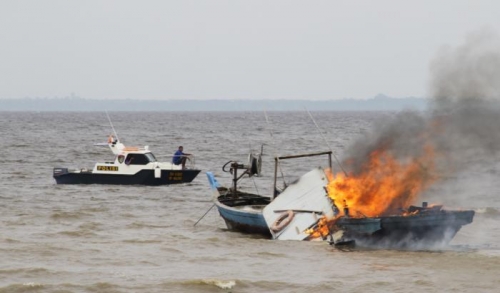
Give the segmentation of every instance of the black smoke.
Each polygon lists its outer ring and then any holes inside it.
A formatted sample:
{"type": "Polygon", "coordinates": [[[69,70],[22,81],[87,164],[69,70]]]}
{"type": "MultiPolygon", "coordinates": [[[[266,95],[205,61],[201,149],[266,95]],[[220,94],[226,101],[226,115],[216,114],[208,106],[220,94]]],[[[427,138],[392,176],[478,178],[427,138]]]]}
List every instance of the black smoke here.
{"type": "Polygon", "coordinates": [[[410,110],[392,114],[377,122],[371,131],[358,140],[346,151],[343,166],[352,176],[363,171],[370,156],[375,150],[382,150],[396,158],[403,163],[425,156],[425,145],[431,145],[437,155],[431,166],[422,160],[422,176],[435,179],[438,183],[455,179],[466,171],[477,172],[496,169],[492,163],[499,159],[500,147],[500,38],[497,33],[490,30],[482,30],[467,36],[463,44],[454,48],[449,46],[442,48],[430,64],[429,101],[427,110],[422,112],[410,110]]]}

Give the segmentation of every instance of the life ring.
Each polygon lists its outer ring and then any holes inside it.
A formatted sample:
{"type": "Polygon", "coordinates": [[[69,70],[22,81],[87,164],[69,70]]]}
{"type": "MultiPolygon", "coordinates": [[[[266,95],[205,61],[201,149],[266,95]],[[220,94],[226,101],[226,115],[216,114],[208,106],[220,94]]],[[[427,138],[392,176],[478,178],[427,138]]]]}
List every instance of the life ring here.
{"type": "Polygon", "coordinates": [[[284,229],[287,225],[289,225],[291,221],[292,221],[294,216],[294,212],[292,210],[288,210],[280,215],[274,222],[271,226],[270,229],[275,233],[279,232],[284,229]]]}

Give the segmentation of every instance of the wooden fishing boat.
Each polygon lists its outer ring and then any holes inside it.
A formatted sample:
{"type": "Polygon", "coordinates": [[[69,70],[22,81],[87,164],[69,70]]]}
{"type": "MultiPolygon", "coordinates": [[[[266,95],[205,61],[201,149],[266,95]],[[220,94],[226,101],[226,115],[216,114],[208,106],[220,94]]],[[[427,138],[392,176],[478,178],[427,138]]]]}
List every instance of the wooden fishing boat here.
{"type": "Polygon", "coordinates": [[[269,204],[271,199],[268,197],[262,196],[255,194],[242,192],[238,191],[235,198],[233,193],[229,194],[230,190],[220,186],[217,190],[219,195],[215,201],[215,204],[221,216],[224,220],[228,229],[233,231],[237,231],[254,234],[259,234],[269,238],[271,235],[264,218],[262,214],[262,209],[269,204]]]}
{"type": "MultiPolygon", "coordinates": [[[[305,174],[293,183],[289,185],[281,192],[268,197],[253,193],[243,192],[238,189],[237,182],[245,175],[251,176],[257,173],[252,170],[251,163],[245,165],[235,162],[229,162],[231,172],[233,176],[233,183],[231,188],[221,186],[211,172],[206,172],[213,192],[214,202],[228,229],[246,233],[255,233],[270,238],[281,240],[325,240],[335,245],[353,244],[357,243],[363,246],[392,247],[426,247],[437,243],[447,244],[463,226],[473,222],[474,210],[446,210],[439,206],[428,207],[425,202],[422,207],[412,206],[398,214],[375,217],[362,217],[350,215],[347,207],[340,211],[331,200],[325,188],[328,183],[328,168],[316,168],[305,174]],[[322,220],[326,218],[326,232],[313,237],[315,231],[319,226],[322,220]],[[237,170],[244,170],[242,174],[238,175],[237,170]]],[[[276,190],[277,165],[280,160],[308,156],[328,154],[331,167],[331,152],[276,158],[274,188],[276,190]]]]}
{"type": "Polygon", "coordinates": [[[231,187],[226,187],[219,184],[212,172],[206,172],[213,194],[214,203],[220,215],[225,222],[229,230],[260,235],[269,238],[273,237],[273,233],[270,229],[263,213],[264,209],[279,195],[283,192],[288,193],[288,190],[293,190],[292,186],[296,185],[296,182],[289,185],[284,191],[280,191],[277,186],[278,166],[280,161],[284,160],[327,155],[329,159],[327,161],[330,167],[332,151],[297,155],[276,157],[275,161],[274,184],[273,188],[274,194],[267,196],[261,195],[256,193],[241,191],[238,186],[238,181],[244,177],[259,176],[262,162],[260,154],[249,156],[248,164],[242,164],[236,161],[229,161],[223,167],[223,171],[230,172],[233,176],[231,187]],[[243,170],[242,174],[238,174],[238,170],[243,170]]]}

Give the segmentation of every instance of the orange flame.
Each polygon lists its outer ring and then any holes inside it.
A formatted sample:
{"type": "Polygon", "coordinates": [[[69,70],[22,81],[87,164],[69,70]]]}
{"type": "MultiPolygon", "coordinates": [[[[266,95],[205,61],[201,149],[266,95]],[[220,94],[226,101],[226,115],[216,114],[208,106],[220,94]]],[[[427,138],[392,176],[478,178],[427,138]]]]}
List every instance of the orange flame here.
{"type": "Polygon", "coordinates": [[[325,238],[330,234],[332,228],[335,224],[339,216],[336,217],[332,219],[330,219],[325,216],[322,216],[318,221],[316,225],[312,228],[305,231],[305,233],[309,234],[311,239],[318,238],[320,237],[324,239],[325,238]]]}
{"type": "Polygon", "coordinates": [[[374,217],[396,213],[401,214],[401,209],[405,209],[415,202],[421,192],[437,179],[433,174],[434,168],[434,149],[429,145],[424,145],[422,156],[399,161],[385,149],[379,149],[372,152],[359,174],[351,174],[347,176],[343,173],[339,173],[334,177],[331,173],[327,190],[329,196],[340,210],[344,212],[344,207],[349,207],[349,216],[356,217],[374,217]]]}

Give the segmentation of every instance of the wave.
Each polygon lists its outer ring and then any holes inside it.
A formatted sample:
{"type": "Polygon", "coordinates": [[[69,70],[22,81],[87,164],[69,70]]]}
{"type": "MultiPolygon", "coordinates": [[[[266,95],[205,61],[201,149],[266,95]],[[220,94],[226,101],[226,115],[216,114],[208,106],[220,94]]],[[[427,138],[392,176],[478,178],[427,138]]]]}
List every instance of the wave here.
{"type": "Polygon", "coordinates": [[[86,217],[91,215],[86,213],[80,212],[75,212],[57,211],[59,212],[54,212],[50,217],[50,218],[55,220],[68,219],[79,219],[82,217],[86,217]]]}
{"type": "Polygon", "coordinates": [[[219,288],[224,289],[231,289],[236,285],[236,281],[232,280],[209,279],[208,279],[204,279],[200,280],[188,281],[188,283],[192,283],[206,285],[212,285],[219,288]]]}
{"type": "Polygon", "coordinates": [[[15,144],[10,146],[13,148],[21,148],[28,147],[32,147],[32,145],[28,144],[15,144]]]}
{"type": "Polygon", "coordinates": [[[87,230],[79,230],[75,231],[63,231],[58,233],[59,235],[63,235],[73,237],[84,237],[97,236],[97,234],[87,230]]]}
{"type": "Polygon", "coordinates": [[[40,283],[28,282],[29,283],[17,284],[12,284],[5,287],[0,288],[0,293],[15,293],[34,292],[40,292],[41,289],[44,289],[44,285],[40,283]]]}
{"type": "Polygon", "coordinates": [[[4,275],[15,274],[17,275],[22,274],[29,276],[33,276],[45,274],[49,273],[49,270],[48,270],[44,268],[19,268],[15,269],[0,269],[0,275],[4,275]]]}
{"type": "Polygon", "coordinates": [[[158,240],[150,240],[132,239],[127,239],[122,241],[123,243],[136,244],[149,244],[158,243],[162,243],[162,241],[158,240]]]}
{"type": "Polygon", "coordinates": [[[485,208],[481,208],[475,209],[475,211],[477,214],[481,214],[485,216],[492,217],[496,217],[500,216],[500,210],[499,208],[487,207],[485,208]]]}
{"type": "Polygon", "coordinates": [[[249,292],[273,292],[277,293],[286,292],[333,292],[343,288],[342,282],[333,281],[329,283],[319,282],[321,283],[302,284],[296,284],[291,282],[260,280],[250,280],[231,278],[205,278],[201,279],[195,279],[180,281],[167,282],[162,284],[166,292],[249,292]]]}
{"type": "Polygon", "coordinates": [[[220,292],[219,289],[230,290],[234,288],[237,284],[237,280],[231,280],[212,278],[207,279],[200,279],[182,280],[176,281],[166,282],[162,284],[164,288],[168,291],[174,291],[178,290],[184,292],[191,292],[189,291],[198,292],[220,292]]]}
{"type": "Polygon", "coordinates": [[[134,222],[132,223],[127,225],[127,228],[135,229],[140,228],[168,228],[172,226],[167,225],[159,225],[149,224],[138,222],[134,222]]]}
{"type": "Polygon", "coordinates": [[[83,212],[90,212],[94,213],[101,212],[108,212],[110,209],[106,207],[85,207],[80,210],[83,212]]]}

